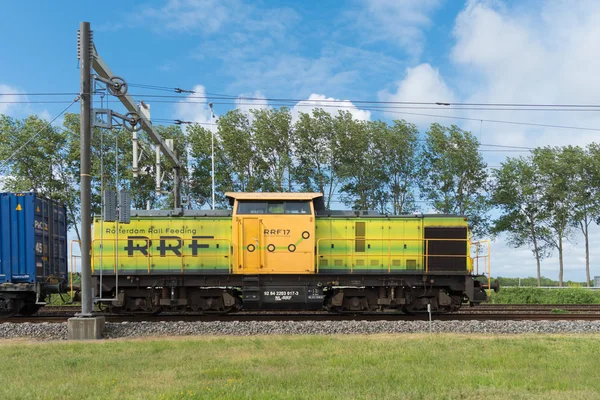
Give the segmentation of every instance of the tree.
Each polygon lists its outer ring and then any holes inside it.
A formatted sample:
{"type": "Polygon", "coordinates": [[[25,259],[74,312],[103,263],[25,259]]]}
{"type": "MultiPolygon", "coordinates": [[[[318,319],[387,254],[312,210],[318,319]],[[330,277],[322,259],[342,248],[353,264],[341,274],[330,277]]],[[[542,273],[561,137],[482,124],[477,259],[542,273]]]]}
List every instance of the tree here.
{"type": "Polygon", "coordinates": [[[541,204],[545,207],[548,215],[548,228],[552,234],[543,237],[547,244],[558,250],[559,260],[559,286],[563,286],[564,254],[564,242],[568,240],[572,232],[574,216],[575,192],[574,184],[577,152],[570,146],[564,149],[551,147],[539,148],[533,151],[533,160],[540,173],[540,180],[543,195],[541,204]]]}
{"type": "Polygon", "coordinates": [[[50,125],[45,121],[36,116],[31,116],[21,120],[13,119],[7,116],[0,116],[0,160],[5,160],[1,165],[0,173],[6,176],[3,189],[16,192],[33,191],[66,205],[68,213],[68,226],[74,226],[79,236],[77,224],[78,219],[79,201],[76,176],[72,173],[69,157],[69,139],[67,133],[58,127],[50,125]]]}
{"type": "Polygon", "coordinates": [[[479,144],[476,138],[470,133],[462,130],[455,126],[449,128],[433,123],[427,133],[422,159],[421,176],[419,183],[422,198],[428,200],[436,211],[443,213],[465,215],[469,217],[471,228],[476,235],[484,235],[488,229],[488,223],[486,214],[489,209],[488,192],[488,179],[487,166],[478,150],[479,144]]]}
{"type": "Polygon", "coordinates": [[[415,125],[402,120],[395,120],[392,126],[385,125],[385,129],[378,130],[380,134],[373,138],[375,144],[379,150],[380,162],[387,185],[386,196],[391,203],[393,215],[399,215],[413,212],[416,208],[414,191],[417,185],[419,173],[419,165],[418,158],[420,149],[418,135],[418,129],[415,125]]]}
{"type": "Polygon", "coordinates": [[[545,238],[549,235],[549,231],[545,224],[549,216],[545,207],[540,204],[544,189],[537,169],[537,165],[533,163],[532,157],[521,157],[517,158],[509,158],[502,163],[500,168],[494,170],[493,174],[495,182],[490,202],[501,210],[501,216],[494,221],[492,233],[497,234],[503,232],[507,233],[509,246],[518,247],[530,245],[537,264],[537,284],[541,287],[541,261],[548,253],[548,246],[545,238]]]}
{"type": "MultiPolygon", "coordinates": [[[[191,167],[190,178],[186,183],[188,193],[192,199],[190,206],[195,207],[201,207],[205,204],[212,204],[212,181],[211,177],[212,169],[212,135],[211,131],[197,124],[192,124],[187,130],[191,160],[191,167]]],[[[229,204],[223,193],[234,190],[233,179],[231,172],[226,161],[222,143],[219,136],[215,134],[214,141],[215,167],[215,204],[221,208],[227,208],[229,204]]]]}
{"type": "Polygon", "coordinates": [[[261,190],[269,192],[277,192],[292,191],[292,181],[290,178],[290,174],[292,166],[292,148],[291,144],[292,130],[291,114],[287,108],[283,107],[280,109],[265,109],[251,110],[253,117],[252,130],[253,136],[253,140],[256,150],[256,154],[260,161],[258,165],[262,179],[261,178],[262,185],[261,190]]]}
{"type": "Polygon", "coordinates": [[[385,190],[385,175],[381,152],[382,148],[376,144],[377,138],[384,135],[387,128],[386,124],[380,121],[372,122],[358,121],[354,120],[350,112],[340,112],[334,120],[334,128],[339,139],[340,151],[340,170],[339,175],[343,183],[341,188],[342,198],[345,204],[356,210],[377,210],[383,213],[387,212],[387,194],[385,190]]]}
{"type": "Polygon", "coordinates": [[[218,123],[218,135],[221,141],[224,161],[229,167],[231,171],[233,179],[233,190],[242,192],[259,190],[262,184],[262,178],[260,174],[262,161],[257,155],[250,120],[244,113],[237,109],[229,112],[219,118],[218,123]]]}
{"type": "Polygon", "coordinates": [[[579,147],[568,147],[563,150],[565,162],[573,166],[572,171],[571,183],[574,192],[573,205],[573,221],[580,229],[584,238],[585,248],[585,264],[587,286],[589,287],[591,279],[590,272],[589,229],[590,224],[600,216],[600,145],[593,143],[588,146],[585,150],[579,147]]]}
{"type": "Polygon", "coordinates": [[[334,123],[332,115],[322,109],[313,109],[312,114],[300,113],[299,118],[295,125],[295,133],[293,140],[294,157],[297,163],[293,169],[293,179],[299,183],[302,190],[323,193],[326,207],[330,208],[332,197],[340,183],[341,155],[338,133],[334,128],[334,123]]]}
{"type": "MultiPolygon", "coordinates": [[[[74,226],[78,236],[79,209],[80,157],[80,125],[79,114],[65,114],[63,127],[51,126],[36,116],[31,116],[23,120],[16,120],[6,116],[0,116],[0,159],[9,160],[2,165],[0,172],[5,175],[4,184],[6,191],[34,191],[65,204],[67,208],[69,226],[74,226]]],[[[172,207],[172,194],[165,196],[156,193],[154,175],[141,175],[137,178],[133,178],[131,169],[132,157],[131,132],[124,129],[107,129],[94,128],[91,139],[91,198],[92,214],[101,215],[102,189],[113,190],[118,186],[120,190],[130,191],[132,196],[132,205],[137,208],[144,208],[149,200],[152,207],[172,207]]],[[[176,150],[184,165],[180,172],[184,180],[187,175],[187,155],[185,138],[180,128],[175,126],[168,127],[156,126],[158,133],[164,138],[173,138],[176,150]]],[[[146,145],[142,162],[154,165],[155,159],[153,146],[146,145]]],[[[166,180],[162,188],[172,192],[173,180],[166,180]]],[[[146,134],[139,131],[140,142],[151,143],[146,134]]],[[[172,171],[172,165],[166,159],[163,164],[163,171],[172,171]]]]}

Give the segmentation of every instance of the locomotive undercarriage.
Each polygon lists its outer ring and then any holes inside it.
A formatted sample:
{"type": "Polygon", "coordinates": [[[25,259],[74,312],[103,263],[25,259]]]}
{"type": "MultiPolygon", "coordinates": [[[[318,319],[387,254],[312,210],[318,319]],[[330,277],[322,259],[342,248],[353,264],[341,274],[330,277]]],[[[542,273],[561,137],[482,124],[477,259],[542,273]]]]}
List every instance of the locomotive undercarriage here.
{"type": "MultiPolygon", "coordinates": [[[[111,312],[142,313],[152,313],[186,311],[197,313],[211,313],[222,314],[239,311],[254,310],[326,310],[336,313],[399,312],[410,313],[427,311],[429,304],[432,312],[445,313],[457,311],[464,303],[477,304],[487,299],[486,286],[472,276],[464,274],[450,275],[446,273],[439,275],[356,275],[209,275],[168,276],[162,275],[119,275],[118,290],[114,276],[103,276],[102,299],[98,302],[102,308],[106,307],[111,312]]],[[[95,277],[95,287],[99,288],[99,279],[95,277]]]]}

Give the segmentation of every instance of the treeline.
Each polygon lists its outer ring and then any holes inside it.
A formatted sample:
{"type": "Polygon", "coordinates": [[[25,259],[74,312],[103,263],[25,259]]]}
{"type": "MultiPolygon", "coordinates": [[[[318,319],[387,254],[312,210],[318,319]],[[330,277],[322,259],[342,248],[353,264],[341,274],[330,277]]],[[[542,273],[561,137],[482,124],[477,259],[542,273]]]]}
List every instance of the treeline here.
{"type": "MultiPolygon", "coordinates": [[[[586,272],[589,283],[589,226],[600,221],[600,148],[595,144],[586,147],[538,148],[525,157],[507,158],[499,168],[490,170],[480,154],[478,140],[470,133],[453,126],[447,127],[434,122],[424,134],[413,124],[400,119],[391,122],[354,120],[351,113],[342,111],[335,116],[321,109],[301,114],[295,120],[288,108],[252,110],[248,115],[238,110],[230,111],[217,120],[214,138],[216,198],[218,207],[228,207],[223,194],[228,191],[311,191],[324,193],[327,208],[373,209],[389,215],[408,214],[417,211],[467,215],[475,236],[506,233],[510,244],[516,247],[529,246],[538,264],[538,284],[542,284],[540,260],[556,251],[559,257],[559,285],[563,284],[564,246],[580,230],[586,246],[586,272]]],[[[72,225],[79,221],[79,115],[67,114],[62,127],[50,126],[35,116],[21,120],[0,116],[0,161],[0,174],[5,176],[4,189],[10,191],[37,191],[67,204],[72,225]]],[[[160,194],[155,191],[153,147],[145,145],[139,164],[151,173],[134,179],[131,171],[132,149],[130,132],[122,129],[105,130],[94,129],[92,140],[92,204],[94,213],[100,213],[101,189],[131,191],[133,208],[167,208],[172,206],[172,180],[165,180],[160,194]]],[[[205,125],[193,124],[184,131],[178,126],[156,126],[162,137],[174,139],[176,149],[185,166],[182,172],[182,189],[188,208],[205,207],[211,203],[212,133],[205,125]]],[[[164,161],[163,170],[169,171],[170,166],[164,161]]]]}
{"type": "MultiPolygon", "coordinates": [[[[248,116],[238,110],[231,111],[218,119],[218,132],[215,137],[216,182],[219,205],[226,206],[223,194],[228,191],[306,191],[324,193],[327,208],[346,208],[379,211],[384,214],[397,215],[432,209],[444,213],[471,215],[474,231],[483,232],[485,227],[483,215],[486,210],[487,172],[486,165],[478,151],[478,142],[470,133],[453,126],[449,127],[433,124],[423,137],[416,126],[403,120],[396,120],[389,124],[382,121],[356,121],[349,112],[340,112],[335,116],[318,108],[310,114],[300,113],[298,120],[294,122],[288,108],[252,110],[248,116]]],[[[191,193],[193,198],[211,199],[211,130],[199,125],[192,125],[187,132],[191,153],[191,193]]]]}
{"type": "Polygon", "coordinates": [[[600,223],[600,145],[593,143],[584,148],[571,146],[561,147],[549,147],[534,149],[529,156],[509,158],[497,169],[493,169],[490,205],[498,208],[501,214],[493,224],[492,233],[506,232],[510,244],[516,247],[529,246],[537,262],[538,285],[541,285],[541,260],[556,251],[559,259],[559,286],[563,286],[564,249],[567,242],[573,238],[575,232],[579,231],[584,238],[586,281],[591,282],[590,269],[589,231],[591,223],[600,223]]]}
{"type": "MultiPolygon", "coordinates": [[[[497,279],[499,283],[501,288],[512,287],[534,287],[539,286],[537,277],[511,278],[513,277],[500,277],[491,279],[497,279]]],[[[558,286],[559,282],[557,280],[541,276],[540,282],[541,286],[548,287],[554,287],[558,286]]],[[[563,282],[564,287],[565,286],[577,288],[578,287],[587,286],[587,282],[577,281],[573,281],[567,280],[569,281],[563,282]]]]}

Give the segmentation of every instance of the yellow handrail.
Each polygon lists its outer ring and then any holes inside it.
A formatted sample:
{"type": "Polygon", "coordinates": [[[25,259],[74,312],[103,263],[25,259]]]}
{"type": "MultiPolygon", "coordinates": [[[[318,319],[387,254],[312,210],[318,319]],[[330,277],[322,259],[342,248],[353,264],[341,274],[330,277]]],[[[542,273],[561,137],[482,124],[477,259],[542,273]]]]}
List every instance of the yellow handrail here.
{"type": "Polygon", "coordinates": [[[429,258],[429,243],[427,240],[425,243],[425,271],[426,273],[429,272],[429,264],[428,266],[429,258]]]}
{"type": "Polygon", "coordinates": [[[81,249],[81,241],[79,240],[71,240],[70,245],[70,251],[71,259],[69,271],[69,278],[70,292],[71,300],[73,297],[73,292],[74,294],[73,285],[73,274],[75,269],[74,265],[75,261],[75,258],[77,257],[81,258],[81,255],[77,256],[73,255],[73,245],[74,243],[78,243],[80,247],[80,251],[81,249]]]}
{"type": "MultiPolygon", "coordinates": [[[[416,257],[425,256],[424,272],[429,272],[429,257],[461,258],[465,258],[467,262],[467,268],[472,272],[472,265],[469,266],[469,260],[472,260],[469,254],[460,255],[452,254],[429,254],[429,242],[439,242],[448,241],[452,242],[463,241],[467,244],[474,244],[468,239],[451,238],[447,239],[441,238],[437,239],[411,238],[376,238],[370,239],[359,239],[368,242],[387,242],[388,272],[391,272],[391,260],[392,256],[399,257],[416,257]],[[419,242],[423,244],[423,252],[413,253],[392,253],[391,246],[392,242],[419,242]]],[[[333,242],[338,241],[354,243],[356,238],[319,238],[316,243],[316,265],[315,270],[317,274],[320,268],[321,250],[321,242],[326,241],[333,242]]],[[[343,258],[350,258],[350,273],[354,273],[354,260],[357,255],[354,250],[348,253],[336,254],[336,256],[343,258]]],[[[490,272],[489,240],[483,240],[476,243],[488,243],[488,252],[485,256],[487,260],[488,277],[490,272]]],[[[382,250],[382,254],[374,255],[370,255],[365,252],[364,257],[368,259],[371,257],[385,257],[382,250]]]]}
{"type": "MultiPolygon", "coordinates": [[[[476,274],[479,275],[479,259],[484,257],[485,265],[485,274],[487,275],[488,283],[488,289],[491,285],[491,241],[487,239],[485,240],[480,240],[471,244],[476,246],[476,254],[475,258],[477,267],[476,270],[476,274]],[[486,252],[483,256],[479,254],[479,249],[482,244],[486,244],[486,252]]],[[[490,293],[491,295],[491,290],[490,293]]]]}

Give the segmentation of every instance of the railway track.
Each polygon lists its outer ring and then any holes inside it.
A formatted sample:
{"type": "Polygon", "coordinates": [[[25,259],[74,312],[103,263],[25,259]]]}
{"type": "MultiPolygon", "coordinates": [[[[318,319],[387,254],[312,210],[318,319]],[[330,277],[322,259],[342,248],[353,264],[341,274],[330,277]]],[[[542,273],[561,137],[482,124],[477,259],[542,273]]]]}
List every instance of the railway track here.
{"type": "Polygon", "coordinates": [[[460,311],[504,311],[508,310],[513,311],[519,311],[523,310],[528,311],[542,311],[561,310],[570,311],[593,312],[600,312],[600,304],[482,304],[472,307],[463,307],[460,311]]]}
{"type": "MultiPolygon", "coordinates": [[[[241,313],[222,315],[167,314],[163,315],[114,315],[104,314],[107,322],[202,322],[225,321],[346,321],[350,320],[371,321],[422,321],[430,319],[428,314],[409,315],[392,313],[386,314],[335,314],[319,312],[315,313],[241,313]]],[[[566,320],[582,320],[587,321],[600,320],[600,312],[580,312],[558,313],[521,309],[516,312],[509,312],[505,310],[501,312],[481,312],[475,311],[433,315],[431,320],[438,321],[494,320],[503,321],[510,320],[519,321],[566,320]]],[[[41,314],[36,316],[22,317],[18,316],[0,320],[0,323],[6,322],[15,323],[61,323],[74,316],[74,313],[62,313],[41,314]]]]}

